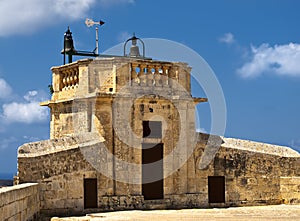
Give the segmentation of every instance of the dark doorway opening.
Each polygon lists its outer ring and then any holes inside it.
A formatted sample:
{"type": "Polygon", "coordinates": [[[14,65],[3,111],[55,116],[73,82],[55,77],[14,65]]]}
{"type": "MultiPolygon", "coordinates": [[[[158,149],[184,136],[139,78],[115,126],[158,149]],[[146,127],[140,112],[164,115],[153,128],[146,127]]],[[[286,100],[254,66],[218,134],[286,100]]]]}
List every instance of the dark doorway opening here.
{"type": "MultiPolygon", "coordinates": [[[[91,178],[87,179],[84,179],[84,207],[85,209],[92,208],[97,208],[97,179],[95,178],[91,178]]],[[[76,188],[75,186],[74,188],[76,188]]]]}
{"type": "Polygon", "coordinates": [[[208,179],[208,197],[209,203],[225,203],[225,177],[223,176],[209,176],[208,179]]]}
{"type": "Polygon", "coordinates": [[[142,145],[143,149],[142,150],[142,193],[144,197],[145,200],[162,199],[163,199],[163,144],[161,143],[157,144],[145,143],[143,144],[142,145]],[[151,182],[154,178],[157,181],[151,182]],[[150,163],[155,163],[150,165],[149,166],[150,163]]]}

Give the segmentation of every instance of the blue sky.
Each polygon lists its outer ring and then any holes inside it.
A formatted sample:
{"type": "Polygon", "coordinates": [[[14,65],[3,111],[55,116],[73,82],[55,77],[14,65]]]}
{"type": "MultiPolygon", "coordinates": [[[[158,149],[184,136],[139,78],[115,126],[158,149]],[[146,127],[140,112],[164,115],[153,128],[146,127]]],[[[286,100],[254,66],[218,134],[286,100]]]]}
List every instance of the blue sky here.
{"type": "MultiPolygon", "coordinates": [[[[51,66],[62,65],[62,58],[60,54],[64,31],[70,26],[75,42],[76,49],[93,51],[95,30],[85,26],[84,22],[87,17],[96,20],[101,19],[106,22],[100,29],[100,52],[124,41],[134,32],[140,38],[162,38],[182,43],[199,53],[208,63],[214,71],[223,89],[227,108],[227,123],[225,136],[241,138],[289,146],[300,151],[300,36],[299,19],[300,1],[294,0],[212,0],[208,1],[108,0],[2,0],[0,4],[0,160],[0,173],[15,173],[17,162],[17,148],[24,143],[49,138],[49,113],[47,109],[37,106],[40,101],[50,99],[47,85],[51,83],[51,66]]],[[[200,104],[202,128],[209,131],[209,104],[200,104]]]]}

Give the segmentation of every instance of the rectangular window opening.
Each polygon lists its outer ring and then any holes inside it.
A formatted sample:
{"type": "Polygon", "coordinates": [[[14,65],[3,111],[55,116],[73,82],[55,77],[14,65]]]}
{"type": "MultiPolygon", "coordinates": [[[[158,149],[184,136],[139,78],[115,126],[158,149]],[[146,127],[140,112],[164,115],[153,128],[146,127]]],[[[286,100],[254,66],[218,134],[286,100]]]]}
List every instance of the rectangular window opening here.
{"type": "Polygon", "coordinates": [[[160,121],[143,121],[143,138],[162,138],[162,122],[160,121]]]}

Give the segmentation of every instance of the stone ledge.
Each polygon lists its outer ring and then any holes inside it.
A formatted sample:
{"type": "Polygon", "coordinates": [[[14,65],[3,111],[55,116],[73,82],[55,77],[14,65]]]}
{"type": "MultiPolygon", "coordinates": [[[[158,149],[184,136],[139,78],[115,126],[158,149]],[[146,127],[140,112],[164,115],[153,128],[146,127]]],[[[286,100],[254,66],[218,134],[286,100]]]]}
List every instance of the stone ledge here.
{"type": "Polygon", "coordinates": [[[223,147],[243,150],[261,153],[279,156],[284,157],[300,157],[300,153],[294,150],[289,147],[276,145],[258,142],[247,140],[238,139],[232,138],[227,138],[223,137],[223,139],[224,143],[222,145],[223,147]]]}

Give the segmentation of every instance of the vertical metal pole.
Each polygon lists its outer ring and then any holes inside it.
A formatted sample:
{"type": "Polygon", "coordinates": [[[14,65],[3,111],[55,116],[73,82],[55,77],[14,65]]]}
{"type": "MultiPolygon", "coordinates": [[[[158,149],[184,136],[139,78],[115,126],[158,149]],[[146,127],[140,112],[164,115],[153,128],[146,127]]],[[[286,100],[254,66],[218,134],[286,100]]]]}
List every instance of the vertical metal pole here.
{"type": "Polygon", "coordinates": [[[72,54],[70,54],[68,55],[69,59],[69,63],[72,63],[72,54]]]}
{"type": "Polygon", "coordinates": [[[96,25],[96,48],[95,53],[98,54],[99,54],[99,37],[98,32],[98,28],[96,25]]]}
{"type": "Polygon", "coordinates": [[[65,47],[65,37],[64,40],[64,51],[63,64],[65,65],[66,56],[65,47]]]}

